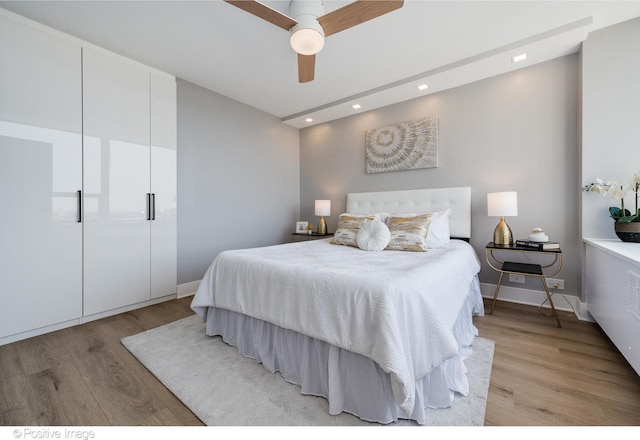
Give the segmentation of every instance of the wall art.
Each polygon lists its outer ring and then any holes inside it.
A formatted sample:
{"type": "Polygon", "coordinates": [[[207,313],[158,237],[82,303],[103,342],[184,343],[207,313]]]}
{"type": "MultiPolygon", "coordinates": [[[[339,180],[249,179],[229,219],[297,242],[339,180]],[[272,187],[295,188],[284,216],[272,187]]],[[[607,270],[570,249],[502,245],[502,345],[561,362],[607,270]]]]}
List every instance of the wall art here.
{"type": "Polygon", "coordinates": [[[367,174],[376,173],[431,168],[438,167],[438,116],[432,116],[413,121],[398,123],[367,131],[365,138],[366,152],[365,157],[367,174]]]}

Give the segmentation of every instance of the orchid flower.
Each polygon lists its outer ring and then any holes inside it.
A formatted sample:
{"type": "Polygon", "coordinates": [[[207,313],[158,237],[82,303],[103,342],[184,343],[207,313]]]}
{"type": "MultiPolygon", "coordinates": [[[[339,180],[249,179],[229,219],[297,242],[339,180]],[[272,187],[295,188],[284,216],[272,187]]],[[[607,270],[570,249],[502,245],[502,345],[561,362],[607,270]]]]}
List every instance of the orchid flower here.
{"type": "Polygon", "coordinates": [[[621,208],[613,207],[609,208],[610,215],[616,221],[625,222],[640,221],[640,212],[638,209],[638,197],[640,186],[640,171],[635,172],[629,185],[623,185],[617,182],[611,181],[604,182],[602,179],[598,178],[593,182],[583,187],[582,190],[586,192],[594,192],[603,196],[615,198],[621,200],[621,208]],[[625,209],[624,204],[624,199],[628,192],[633,192],[635,197],[635,211],[632,213],[625,209]]]}

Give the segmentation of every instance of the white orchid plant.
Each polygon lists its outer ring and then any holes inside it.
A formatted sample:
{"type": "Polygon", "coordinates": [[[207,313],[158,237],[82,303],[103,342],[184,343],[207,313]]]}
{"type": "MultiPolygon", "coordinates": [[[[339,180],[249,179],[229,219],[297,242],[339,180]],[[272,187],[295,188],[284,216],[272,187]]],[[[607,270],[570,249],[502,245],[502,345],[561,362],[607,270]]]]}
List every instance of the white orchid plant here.
{"type": "Polygon", "coordinates": [[[640,222],[640,212],[638,209],[638,198],[640,186],[640,172],[636,172],[633,177],[630,183],[626,184],[622,184],[610,181],[605,182],[598,178],[594,182],[583,187],[582,190],[588,192],[594,192],[606,197],[609,197],[621,200],[621,208],[613,206],[609,208],[610,216],[617,222],[623,223],[632,222],[640,222]],[[632,214],[627,208],[625,210],[624,199],[629,192],[633,193],[635,201],[635,209],[632,214]]]}

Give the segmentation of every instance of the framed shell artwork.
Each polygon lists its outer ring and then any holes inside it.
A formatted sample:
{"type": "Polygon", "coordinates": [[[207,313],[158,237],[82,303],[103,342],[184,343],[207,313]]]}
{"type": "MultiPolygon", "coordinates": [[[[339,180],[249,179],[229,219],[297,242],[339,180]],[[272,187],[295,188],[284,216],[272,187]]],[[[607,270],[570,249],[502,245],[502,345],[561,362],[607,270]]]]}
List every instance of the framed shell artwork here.
{"type": "Polygon", "coordinates": [[[438,167],[438,116],[432,116],[413,121],[398,123],[367,131],[365,138],[366,174],[438,167]]]}

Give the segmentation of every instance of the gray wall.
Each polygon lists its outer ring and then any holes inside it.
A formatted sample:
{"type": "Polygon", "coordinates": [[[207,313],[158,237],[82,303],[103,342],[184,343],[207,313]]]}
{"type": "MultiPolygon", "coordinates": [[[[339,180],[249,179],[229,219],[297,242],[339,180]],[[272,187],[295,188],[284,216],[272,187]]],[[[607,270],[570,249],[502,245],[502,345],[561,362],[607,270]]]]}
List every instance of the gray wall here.
{"type": "Polygon", "coordinates": [[[289,241],[299,213],[299,130],[283,124],[275,117],[185,81],[178,80],[177,88],[178,106],[178,284],[200,280],[213,258],[222,250],[268,245],[289,241]]]}
{"type": "MultiPolygon", "coordinates": [[[[582,156],[582,183],[586,184],[598,178],[608,181],[629,182],[635,172],[640,171],[640,143],[638,132],[640,121],[640,38],[640,18],[632,20],[591,33],[583,45],[583,78],[582,95],[583,101],[582,156]]],[[[619,201],[599,196],[593,193],[583,193],[582,198],[582,235],[586,238],[616,238],[608,210],[608,206],[620,206],[619,201]]],[[[630,194],[625,200],[625,207],[631,210],[635,205],[630,194]]]]}
{"type": "MultiPolygon", "coordinates": [[[[475,83],[301,130],[300,206],[302,219],[317,224],[313,211],[313,199],[326,198],[332,199],[332,215],[327,220],[329,230],[335,230],[339,213],[344,212],[347,192],[354,192],[457,186],[472,186],[472,244],[484,264],[480,276],[482,282],[497,283],[497,274],[484,263],[484,246],[493,238],[493,231],[499,219],[487,217],[486,196],[488,192],[511,190],[518,191],[518,217],[506,218],[516,238],[526,238],[533,227],[543,227],[553,241],[561,241],[564,254],[564,268],[557,277],[565,280],[565,293],[575,295],[579,292],[580,245],[578,209],[579,190],[578,169],[579,57],[575,54],[475,83]],[[439,115],[439,168],[366,175],[364,162],[364,137],[367,130],[398,122],[407,121],[431,115],[439,115]]],[[[540,290],[539,279],[529,278],[526,285],[518,284],[513,286],[540,290]]]]}

